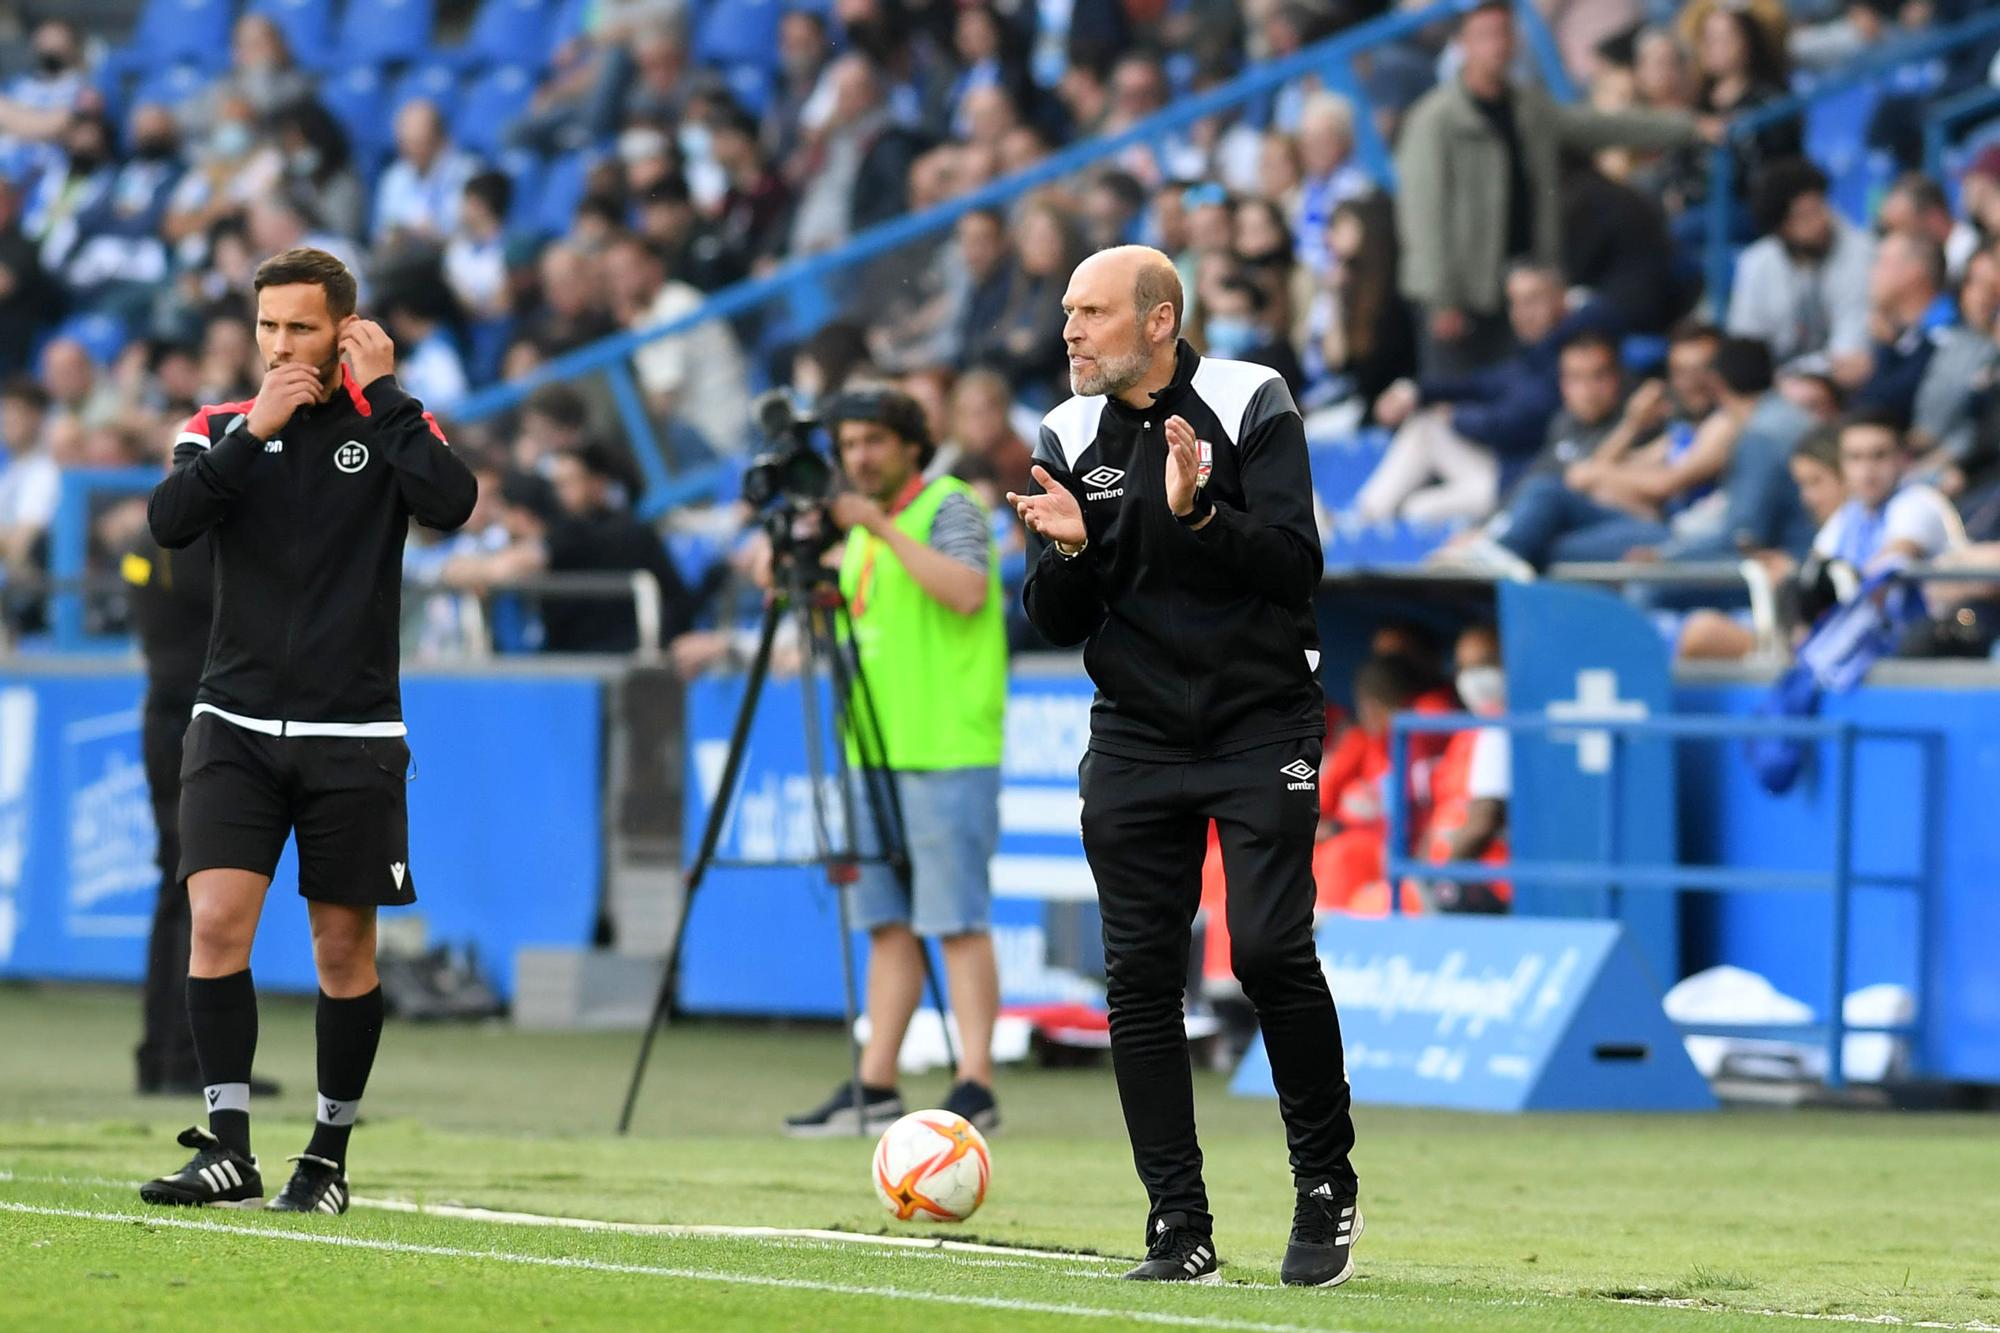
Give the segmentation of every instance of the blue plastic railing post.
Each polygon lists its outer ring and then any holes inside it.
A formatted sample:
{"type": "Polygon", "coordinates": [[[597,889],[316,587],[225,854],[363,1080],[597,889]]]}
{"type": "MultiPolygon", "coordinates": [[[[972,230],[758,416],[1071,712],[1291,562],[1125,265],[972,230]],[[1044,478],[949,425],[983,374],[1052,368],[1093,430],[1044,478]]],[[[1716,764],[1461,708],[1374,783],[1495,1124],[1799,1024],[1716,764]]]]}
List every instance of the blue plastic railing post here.
{"type": "MultiPolygon", "coordinates": [[[[650,415],[636,384],[630,358],[609,363],[605,368],[605,373],[631,453],[636,457],[649,491],[657,494],[668,487],[671,477],[663,459],[660,444],[652,426],[650,415]]],[[[689,387],[692,392],[700,392],[699,367],[695,367],[697,379],[689,387]]]]}
{"type": "Polygon", "coordinates": [[[1390,761],[1386,840],[1385,870],[1389,883],[1389,914],[1396,915],[1402,912],[1398,868],[1406,852],[1409,734],[1398,719],[1392,720],[1390,736],[1390,761]]]}
{"type": "Polygon", "coordinates": [[[1709,180],[1707,202],[1707,283],[1711,307],[1711,322],[1720,327],[1726,323],[1733,272],[1731,225],[1734,208],[1733,154],[1726,143],[1711,148],[1709,155],[1709,180]]]}
{"type": "Polygon", "coordinates": [[[1844,1085],[1844,1002],[1847,991],[1853,846],[1852,837],[1855,733],[1852,723],[1842,724],[1836,738],[1837,756],[1834,773],[1834,841],[1831,994],[1827,1027],[1827,1086],[1838,1089],[1844,1085]]]}

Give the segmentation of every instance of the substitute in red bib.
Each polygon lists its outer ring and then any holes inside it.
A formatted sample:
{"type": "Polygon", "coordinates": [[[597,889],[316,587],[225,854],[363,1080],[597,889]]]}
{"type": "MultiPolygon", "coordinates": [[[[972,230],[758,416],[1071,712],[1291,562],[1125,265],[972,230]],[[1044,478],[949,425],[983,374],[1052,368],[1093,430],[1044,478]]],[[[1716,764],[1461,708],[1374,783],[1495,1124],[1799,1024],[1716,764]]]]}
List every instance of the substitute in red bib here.
{"type": "Polygon", "coordinates": [[[1265,366],[1201,356],[1179,337],[1184,298],[1171,260],[1156,250],[1126,246],[1094,255],[1076,269],[1063,301],[1073,397],[1044,418],[1030,495],[1009,496],[1028,527],[1048,542],[1030,569],[1023,596],[1032,623],[1056,645],[1080,644],[1095,686],[1089,749],[1080,770],[1083,842],[1101,905],[1113,1065],[1138,1172],[1149,1194],[1148,1259],[1126,1275],[1137,1280],[1214,1280],[1217,1264],[1195,1126],[1182,1001],[1209,823],[1215,821],[1227,880],[1232,965],[1259,1017],[1287,1132],[1298,1199],[1281,1277],[1289,1284],[1332,1286],[1348,1279],[1361,1222],[1349,1154],[1355,1138],[1336,1013],[1314,948],[1312,860],[1324,715],[1312,598],[1322,572],[1302,420],[1281,377],[1265,366]]]}
{"type": "Polygon", "coordinates": [[[192,921],[187,1004],[209,1123],[180,1137],[196,1154],[181,1170],[141,1186],[147,1203],[257,1206],[264,1192],[249,1133],[249,1085],[258,1027],[249,955],[266,893],[287,836],[297,834],[300,894],[307,899],[318,978],[318,1094],[313,1137],[272,1209],[337,1213],[347,1209],[346,1147],[379,1040],[383,1006],[375,965],[375,909],[414,902],[404,787],[411,760],[400,709],[399,639],[402,550],[410,518],[436,529],[458,528],[472,512],[477,484],[423,406],[396,384],[392,342],[379,326],[355,315],[356,281],[339,259],[318,249],[292,249],[267,260],[255,273],[258,346],[268,368],[255,400],[202,407],[177,437],[173,471],[151,495],[148,522],[161,546],[176,550],[210,534],[215,610],[181,764],[181,875],[187,882],[192,921]]]}

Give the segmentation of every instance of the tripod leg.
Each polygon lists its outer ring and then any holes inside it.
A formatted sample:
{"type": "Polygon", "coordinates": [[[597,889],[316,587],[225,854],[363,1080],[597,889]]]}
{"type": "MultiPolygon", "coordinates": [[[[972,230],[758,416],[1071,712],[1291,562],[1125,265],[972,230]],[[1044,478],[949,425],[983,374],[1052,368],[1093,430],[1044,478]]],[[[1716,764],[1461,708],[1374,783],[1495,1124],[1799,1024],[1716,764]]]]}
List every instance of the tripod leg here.
{"type": "MultiPolygon", "coordinates": [[[[861,784],[879,846],[902,887],[905,903],[913,910],[914,885],[907,849],[907,834],[897,790],[886,760],[886,746],[872,692],[858,656],[849,657],[853,634],[844,603],[835,603],[831,612],[829,657],[834,682],[835,704],[844,734],[854,736],[862,774],[861,784]],[[848,630],[844,644],[840,631],[844,624],[848,630]]],[[[955,1081],[961,1064],[949,1025],[946,996],[927,941],[917,937],[928,991],[938,1014],[948,1064],[955,1081]]],[[[842,792],[847,793],[850,784],[844,747],[836,758],[842,769],[842,792]]]]}
{"type": "Polygon", "coordinates": [[[627,1134],[657,1031],[668,1019],[676,1002],[679,969],[695,896],[714,856],[742,770],[748,736],[767,676],[776,633],[782,614],[782,604],[776,598],[766,605],[758,646],[747,677],[744,695],[734,723],[723,773],[711,803],[699,846],[684,887],[682,907],[661,981],[631,1077],[618,1124],[618,1134],[627,1134]]]}

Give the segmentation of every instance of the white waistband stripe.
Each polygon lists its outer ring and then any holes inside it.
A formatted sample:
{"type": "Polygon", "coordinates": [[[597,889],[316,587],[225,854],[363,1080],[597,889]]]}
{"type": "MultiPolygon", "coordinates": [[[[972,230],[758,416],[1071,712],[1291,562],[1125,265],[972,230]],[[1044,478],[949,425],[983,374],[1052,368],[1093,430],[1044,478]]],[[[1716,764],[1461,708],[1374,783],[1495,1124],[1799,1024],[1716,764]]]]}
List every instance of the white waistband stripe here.
{"type": "Polygon", "coordinates": [[[254,718],[229,712],[206,702],[194,705],[191,717],[206,713],[211,714],[244,729],[275,737],[340,737],[363,738],[402,737],[407,735],[407,725],[399,720],[368,722],[330,722],[284,721],[254,718]]]}

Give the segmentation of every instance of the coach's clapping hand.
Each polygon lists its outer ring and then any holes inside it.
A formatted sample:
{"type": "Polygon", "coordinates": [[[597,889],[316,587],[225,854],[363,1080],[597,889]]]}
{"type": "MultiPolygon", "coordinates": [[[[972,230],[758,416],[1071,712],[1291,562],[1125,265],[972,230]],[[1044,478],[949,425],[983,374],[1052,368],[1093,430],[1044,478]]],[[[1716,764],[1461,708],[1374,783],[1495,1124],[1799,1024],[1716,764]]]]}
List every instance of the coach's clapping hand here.
{"type": "Polygon", "coordinates": [[[375,322],[350,315],[342,328],[339,345],[342,356],[347,360],[356,385],[364,389],[381,377],[392,374],[395,368],[393,343],[388,334],[375,322]]]}
{"type": "Polygon", "coordinates": [[[311,364],[294,361],[279,364],[268,370],[247,418],[247,428],[257,439],[268,441],[281,432],[297,409],[320,400],[323,388],[319,373],[311,364]]]}
{"type": "Polygon", "coordinates": [[[1075,497],[1051,476],[1045,468],[1037,464],[1031,469],[1034,480],[1044,488],[1045,494],[1031,496],[1008,492],[1007,498],[1029,530],[1049,540],[1071,548],[1085,544],[1087,534],[1081,509],[1075,497]]]}

